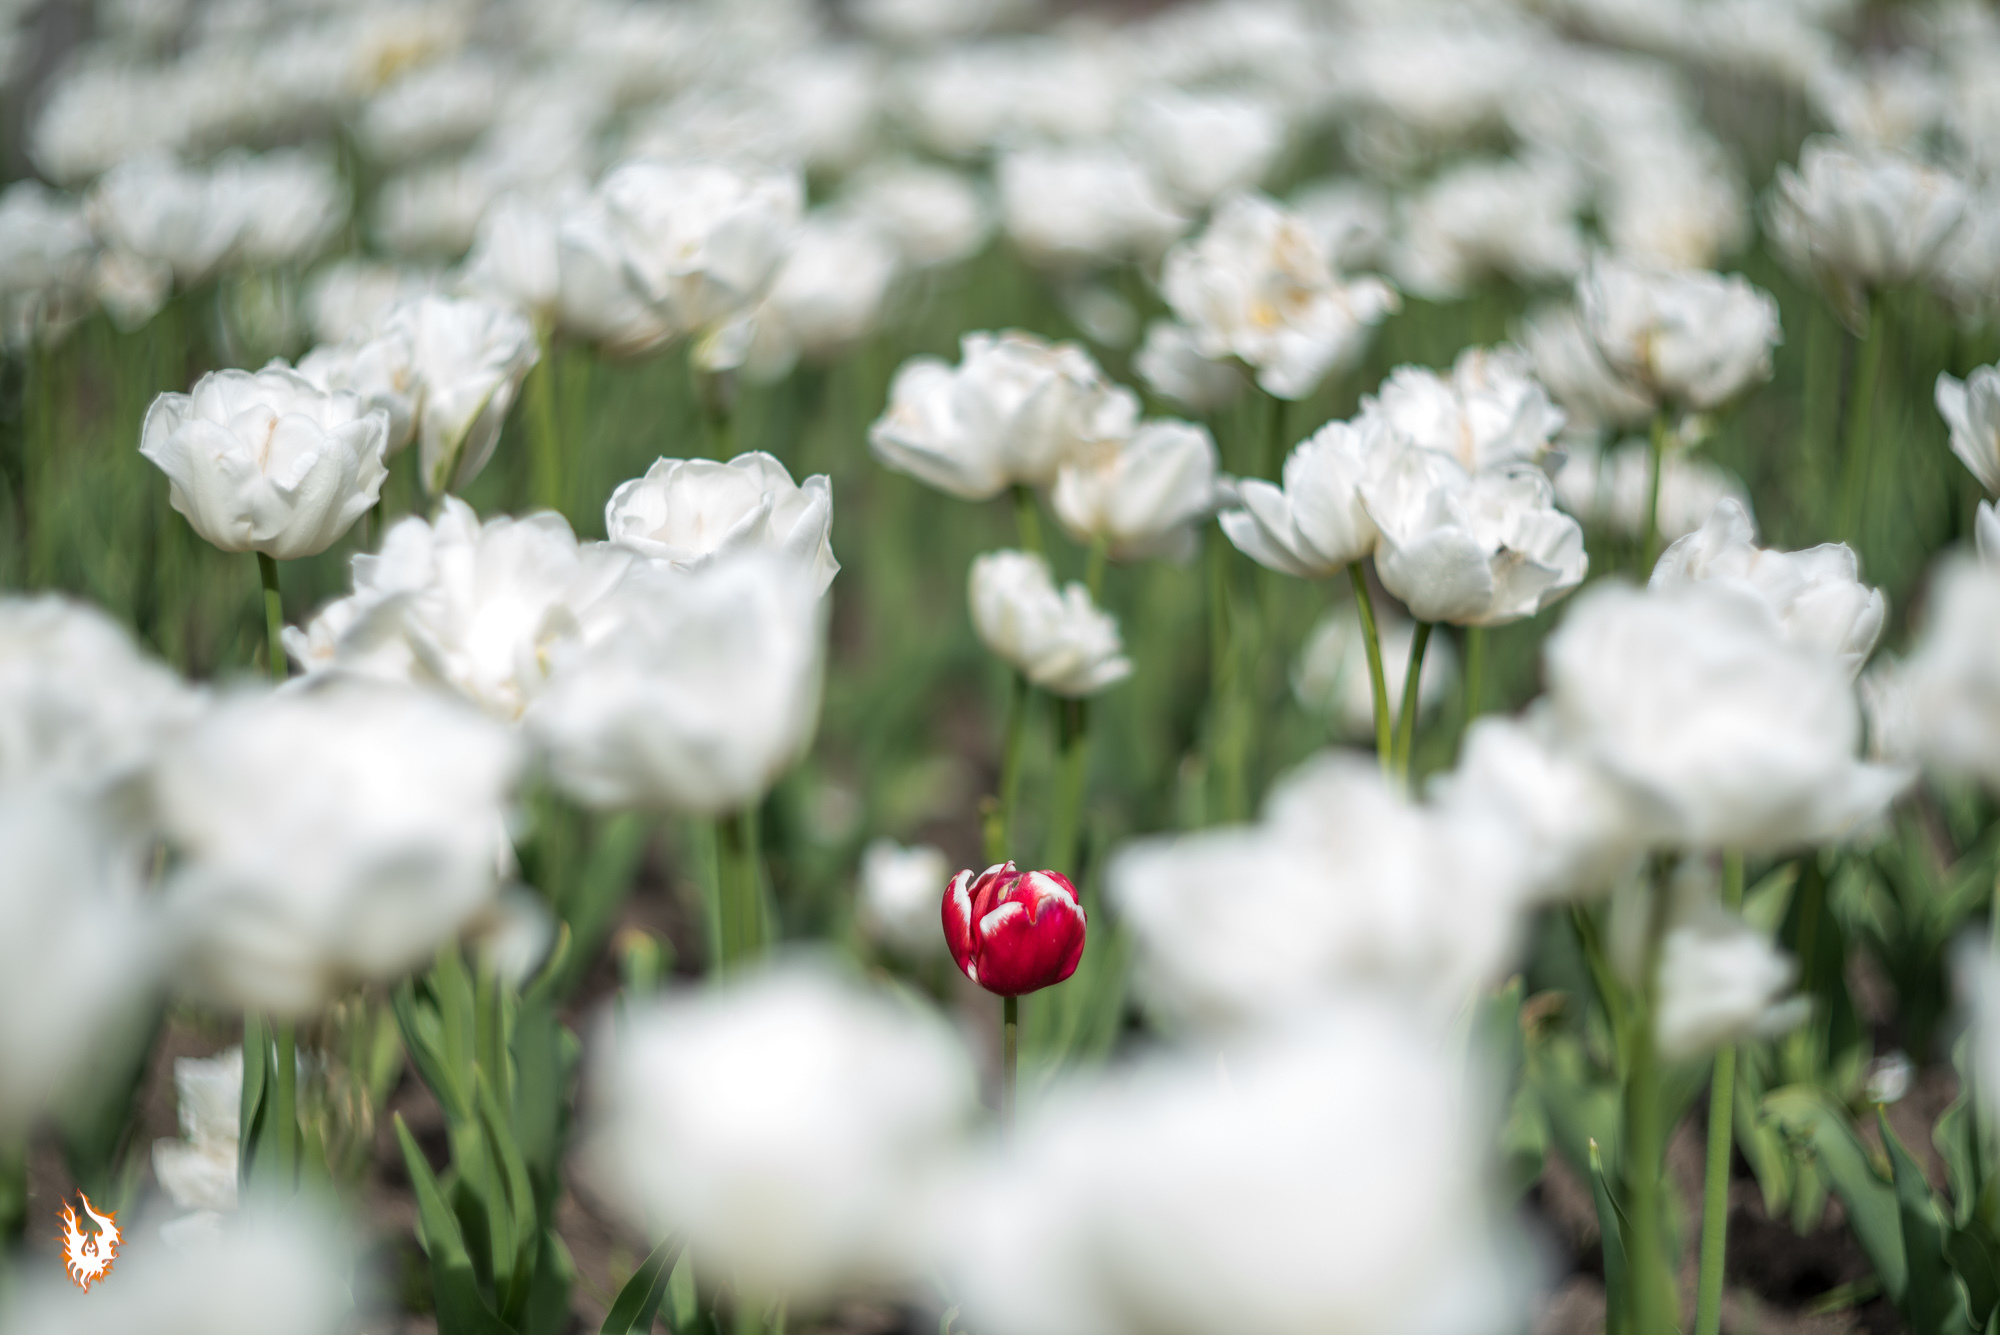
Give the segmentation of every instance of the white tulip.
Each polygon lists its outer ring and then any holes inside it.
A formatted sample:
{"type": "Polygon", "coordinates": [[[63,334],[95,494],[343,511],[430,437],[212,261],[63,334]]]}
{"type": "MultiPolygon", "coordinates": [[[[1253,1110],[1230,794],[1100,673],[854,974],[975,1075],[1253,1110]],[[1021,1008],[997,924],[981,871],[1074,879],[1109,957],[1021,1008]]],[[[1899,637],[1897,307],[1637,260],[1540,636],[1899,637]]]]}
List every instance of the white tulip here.
{"type": "Polygon", "coordinates": [[[1335,276],[1316,235],[1301,219],[1261,196],[1241,193],[1220,204],[1203,236],[1177,247],[1166,259],[1161,283],[1164,296],[1177,317],[1193,330],[1199,350],[1208,358],[1237,357],[1256,371],[1260,386],[1277,397],[1296,400],[1308,396],[1329,373],[1358,361],[1372,327],[1400,305],[1394,291],[1377,278],[1343,282],[1335,276]]]}
{"type": "Polygon", "coordinates": [[[1374,561],[1381,581],[1421,621],[1494,626],[1534,615],[1579,585],[1589,565],[1579,525],[1554,507],[1552,486],[1538,467],[1518,462],[1470,473],[1451,455],[1435,450],[1406,448],[1378,452],[1373,468],[1361,485],[1362,502],[1381,535],[1374,561]]]}
{"type": "Polygon", "coordinates": [[[179,1211],[218,1214],[235,1210],[238,1202],[239,1158],[239,1117],[243,1078],[242,1047],[236,1045],[211,1058],[178,1057],[172,1065],[181,1138],[155,1140],[151,1157],[155,1178],[179,1211]]]}
{"type": "Polygon", "coordinates": [[[1565,443],[1566,458],[1554,480],[1556,496],[1563,508],[1587,525],[1599,525],[1629,538],[1639,538],[1652,514],[1659,537],[1669,542],[1699,529],[1720,502],[1729,498],[1749,512],[1749,495],[1741,480],[1689,449],[1670,447],[1661,459],[1657,508],[1652,493],[1652,446],[1644,439],[1632,439],[1603,454],[1586,442],[1574,440],[1565,443]]]}
{"type": "Polygon", "coordinates": [[[1126,258],[1149,259],[1160,253],[1186,230],[1187,219],[1163,197],[1143,167],[1120,149],[1109,146],[1023,148],[1003,154],[995,169],[1001,212],[1007,234],[1033,262],[1051,266],[1074,267],[1126,258]]]}
{"type": "Polygon", "coordinates": [[[1137,1070],[1061,1090],[1027,1116],[1008,1148],[940,1203],[937,1222],[952,1256],[946,1269],[969,1327],[997,1335],[1178,1335],[1221,1330],[1297,1335],[1307,1332],[1498,1335],[1526,1321],[1531,1265],[1506,1242],[1495,1205],[1485,1198],[1487,1147],[1494,1136],[1445,1046],[1385,1007],[1356,1006],[1305,1020],[1294,1033],[1222,1054],[1159,1057],[1137,1070]]]}
{"type": "Polygon", "coordinates": [[[928,357],[911,358],[900,368],[891,387],[889,406],[870,428],[870,448],[884,464],[948,493],[969,500],[989,499],[1012,485],[1047,486],[1069,460],[1084,458],[1129,436],[1137,423],[1138,403],[1131,391],[1108,383],[1088,354],[1075,344],[1051,344],[1023,332],[965,334],[957,368],[928,357]]]}
{"type": "Polygon", "coordinates": [[[1811,999],[1789,996],[1797,975],[1797,964],[1774,945],[1768,936],[1714,904],[1707,904],[1670,925],[1661,942],[1657,981],[1658,997],[1654,1024],[1660,1055],[1671,1062],[1700,1057],[1739,1039],[1774,1036],[1795,1027],[1811,1015],[1811,999]]]}
{"type": "Polygon", "coordinates": [[[1648,585],[1657,590],[1700,581],[1724,581],[1768,604],[1788,641],[1829,655],[1853,677],[1857,675],[1880,636],[1886,616],[1883,594],[1859,582],[1857,554],[1845,544],[1827,544],[1793,553],[1755,547],[1755,527],[1746,509],[1731,498],[1719,502],[1703,527],[1675,541],[1659,559],[1648,585]]]}
{"type": "Polygon", "coordinates": [[[58,335],[88,312],[97,261],[97,242],[79,204],[32,180],[22,180],[0,191],[0,321],[0,330],[12,346],[21,347],[35,339],[58,335]]]}
{"type": "Polygon", "coordinates": [[[781,461],[764,452],[749,452],[723,463],[702,459],[658,459],[643,477],[619,484],[606,507],[605,522],[610,541],[643,556],[689,570],[700,569],[720,557],[746,550],[773,550],[799,562],[812,572],[818,592],[824,592],[840,568],[829,547],[834,508],[828,476],[815,475],[796,485],[781,461]]]}
{"type": "Polygon", "coordinates": [[[1949,559],[1933,578],[1924,630],[1903,669],[1902,684],[1906,697],[1911,749],[1927,764],[1949,773],[1974,775],[1991,784],[2000,784],[2000,662],[1992,650],[2000,635],[2000,566],[1962,556],[1949,559]]]}
{"type": "Polygon", "coordinates": [[[140,452],[169,477],[171,505],[206,539],[225,552],[259,551],[282,561],[317,554],[332,545],[377,501],[384,478],[389,421],[386,411],[369,408],[354,394],[323,392],[299,374],[277,364],[255,374],[230,369],[202,376],[190,394],[164,393],[153,402],[143,424],[140,452]]]}
{"type": "Polygon", "coordinates": [[[1777,302],[1739,276],[1651,268],[1601,257],[1577,285],[1584,324],[1608,363],[1656,401],[1682,409],[1706,410],[1722,405],[1772,375],[1772,349],[1782,341],[1777,302]]]}
{"type": "Polygon", "coordinates": [[[407,328],[391,328],[364,340],[325,345],[315,348],[297,362],[296,372],[324,392],[354,394],[369,408],[385,411],[390,422],[386,454],[392,456],[409,445],[414,438],[424,387],[416,366],[414,350],[407,328]]]}
{"type": "Polygon", "coordinates": [[[790,1298],[803,1303],[920,1277],[929,1245],[919,1211],[976,1108],[972,1072],[954,1035],[926,1011],[862,988],[819,964],[793,963],[714,990],[657,1000],[626,1015],[595,1075],[597,1118],[585,1154],[594,1178],[636,1224],[686,1232],[690,1253],[705,1271],[759,1299],[790,1298]]]}
{"type": "Polygon", "coordinates": [[[1140,95],[1126,110],[1125,135],[1176,199],[1193,208],[1204,207],[1232,191],[1257,187],[1285,145],[1285,119],[1269,101],[1231,92],[1192,92],[1162,87],[1140,95]]]}
{"type": "Polygon", "coordinates": [[[442,277],[434,271],[349,257],[330,262],[317,269],[307,285],[305,298],[309,321],[315,337],[325,345],[364,341],[377,335],[388,312],[401,303],[439,289],[442,277]]]}
{"type": "Polygon", "coordinates": [[[163,831],[178,855],[163,901],[179,930],[182,984],[220,1003],[307,1017],[358,982],[390,982],[428,958],[494,900],[511,793],[523,759],[513,734],[464,706],[428,692],[355,681],[333,681],[303,690],[241,696],[220,704],[159,763],[154,791],[163,831]]]}
{"type": "Polygon", "coordinates": [[[467,56],[424,65],[402,75],[375,94],[362,111],[355,128],[360,144],[376,162],[393,165],[468,144],[491,125],[500,107],[505,81],[503,72],[493,61],[467,56]]]}
{"type": "Polygon", "coordinates": [[[1862,724],[1849,674],[1831,655],[1787,642],[1768,606],[1738,590],[1705,582],[1645,593],[1612,583],[1586,594],[1547,643],[1544,660],[1556,736],[1628,789],[1662,842],[1688,847],[1775,850],[1842,839],[1880,816],[1908,780],[1908,773],[1856,760],[1862,724]]]}
{"type": "MultiPolygon", "coordinates": [[[[1373,688],[1358,608],[1351,600],[1343,600],[1310,631],[1289,676],[1295,700],[1309,712],[1328,719],[1341,739],[1374,744],[1373,688]]],[[[1392,699],[1400,698],[1415,637],[1415,625],[1385,604],[1375,608],[1378,642],[1392,699]]],[[[1456,655],[1449,640],[1439,637],[1430,640],[1420,671],[1418,698],[1420,717],[1433,712],[1457,683],[1456,655]]]]}
{"type": "Polygon", "coordinates": [[[464,292],[530,312],[538,323],[551,323],[560,307],[562,270],[559,243],[561,214],[557,206],[516,193],[501,197],[482,218],[471,250],[460,272],[458,284],[464,292]]]}
{"type": "Polygon", "coordinates": [[[1330,179],[1302,188],[1292,198],[1288,206],[1319,240],[1332,267],[1339,272],[1378,268],[1388,253],[1396,225],[1388,196],[1380,187],[1360,180],[1330,179]]]}
{"type": "Polygon", "coordinates": [[[1207,428],[1191,423],[1165,420],[1144,423],[1113,452],[1063,465],[1051,497],[1052,509],[1067,531],[1084,545],[1102,537],[1112,558],[1125,561],[1158,555],[1184,561],[1195,550],[1195,526],[1213,510],[1216,500],[1217,450],[1207,428]]]}
{"type": "Polygon", "coordinates": [[[2000,565],[2000,512],[1991,501],[1981,500],[1976,507],[1974,525],[1975,549],[1981,561],[1991,565],[2000,565]]]}
{"type": "Polygon", "coordinates": [[[789,374],[802,355],[822,362],[860,343],[876,327],[901,263],[895,245],[870,222],[822,213],[806,220],[760,301],[718,326],[696,346],[695,361],[706,371],[741,369],[756,381],[770,382],[789,374]]]}
{"type": "Polygon", "coordinates": [[[943,851],[927,844],[905,848],[888,838],[877,838],[864,849],[860,869],[857,914],[865,932],[915,960],[944,956],[944,938],[940,928],[940,904],[945,887],[951,882],[952,870],[943,851]]]}
{"type": "Polygon", "coordinates": [[[642,294],[681,330],[696,331],[737,312],[755,300],[781,260],[799,222],[804,200],[803,182],[795,172],[746,173],[714,163],[671,164],[637,161],[613,169],[598,188],[623,244],[624,262],[642,294]]]}
{"type": "Polygon", "coordinates": [[[951,169],[908,162],[892,162],[866,167],[850,182],[843,197],[844,207],[887,232],[899,247],[906,262],[915,267],[924,268],[954,264],[974,256],[986,245],[994,226],[992,205],[964,175],[951,169]]]}
{"type": "Polygon", "coordinates": [[[114,247],[170,265],[181,284],[191,287],[213,276],[233,255],[243,232],[243,213],[230,202],[217,196],[205,171],[180,166],[168,159],[152,157],[129,160],[114,167],[93,186],[85,208],[98,235],[114,247]]]}
{"type": "Polygon", "coordinates": [[[1951,448],[1989,494],[2000,494],[2000,367],[1990,366],[1975,368],[1963,382],[1947,373],[1940,373],[1935,388],[1935,404],[1949,427],[1951,448]]]}
{"type": "Polygon", "coordinates": [[[1390,269],[1404,290],[1438,301],[1461,298],[1482,280],[1496,273],[1528,286],[1568,281],[1584,267],[1587,245],[1577,217],[1585,200],[1585,184],[1574,164],[1546,154],[1521,160],[1472,161],[1450,168],[1404,204],[1400,242],[1390,258],[1390,269]]]}
{"type": "Polygon", "coordinates": [[[1549,451],[1566,418],[1531,372],[1526,356],[1515,348],[1466,348],[1455,361],[1449,378],[1415,365],[1397,367],[1372,397],[1363,400],[1363,415],[1378,419],[1404,444],[1449,455],[1470,473],[1514,462],[1539,462],[1549,451]]]}
{"type": "Polygon", "coordinates": [[[1210,359],[1199,350],[1194,333],[1188,327],[1170,320],[1156,320],[1150,324],[1132,364],[1151,391],[1197,414],[1208,414],[1236,399],[1246,384],[1239,368],[1230,361],[1210,359]]]}
{"type": "Polygon", "coordinates": [[[1533,373],[1563,409],[1570,427],[1582,430],[1624,427],[1645,421],[1653,412],[1653,400],[1610,366],[1576,305],[1565,303],[1532,312],[1517,334],[1530,360],[1533,373]]]}
{"type": "Polygon", "coordinates": [[[446,262],[465,254],[474,241],[480,221],[501,194],[505,183],[472,158],[418,166],[386,178],[377,189],[370,229],[373,239],[381,249],[404,258],[446,262]]]}
{"type": "Polygon", "coordinates": [[[610,544],[579,544],[563,519],[552,512],[481,522],[468,505],[454,497],[445,497],[435,521],[409,516],[388,530],[379,553],[353,558],[354,593],[324,609],[303,631],[287,627],[284,647],[302,669],[437,686],[461,695],[498,719],[516,720],[543,685],[558,647],[584,638],[603,601],[635,558],[610,544]]]}
{"type": "Polygon", "coordinates": [[[1073,581],[1058,592],[1046,561],[1036,554],[1004,549],[976,557],[969,573],[969,599],[974,627],[989,650],[1022,673],[1031,682],[1056,695],[1078,698],[1094,695],[1131,675],[1132,663],[1124,656],[1116,618],[1096,607],[1084,585],[1073,581]]]}
{"type": "Polygon", "coordinates": [[[346,223],[349,210],[348,190],[330,159],[304,151],[275,151],[258,155],[229,155],[211,167],[210,193],[217,198],[216,209],[236,212],[242,218],[236,253],[247,263],[267,267],[301,264],[324,250],[346,223]]]}
{"type": "Polygon", "coordinates": [[[425,296],[398,306],[387,315],[382,332],[408,339],[415,378],[423,387],[416,429],[420,452],[420,477],[429,496],[460,491],[482,471],[498,442],[503,422],[528,372],[540,360],[539,348],[531,321],[516,308],[476,299],[425,296]]]}
{"type": "Polygon", "coordinates": [[[99,252],[91,272],[89,290],[118,328],[124,332],[133,332],[147,324],[165,305],[172,291],[173,275],[171,266],[120,250],[110,249],[99,252]]]}
{"type": "Polygon", "coordinates": [[[636,356],[655,349],[679,332],[672,313],[655,306],[639,288],[628,270],[621,227],[602,198],[594,197],[561,211],[557,229],[558,290],[557,308],[560,326],[573,334],[597,342],[612,356],[636,356]]]}
{"type": "Polygon", "coordinates": [[[753,550],[690,572],[641,565],[632,569],[601,610],[605,628],[599,639],[561,654],[547,687],[528,711],[528,724],[547,751],[555,779],[576,798],[593,806],[664,809],[709,817],[734,812],[753,804],[808,750],[819,715],[824,612],[813,575],[802,563],[753,550]]]}
{"type": "Polygon", "coordinates": [[[1218,518],[1223,532],[1232,544],[1265,567],[1303,578],[1325,578],[1374,551],[1380,534],[1362,499],[1362,485],[1382,452],[1397,449],[1380,419],[1364,416],[1351,423],[1329,422],[1294,449],[1283,464],[1282,488],[1260,479],[1241,479],[1236,486],[1239,506],[1224,510],[1218,518]]]}

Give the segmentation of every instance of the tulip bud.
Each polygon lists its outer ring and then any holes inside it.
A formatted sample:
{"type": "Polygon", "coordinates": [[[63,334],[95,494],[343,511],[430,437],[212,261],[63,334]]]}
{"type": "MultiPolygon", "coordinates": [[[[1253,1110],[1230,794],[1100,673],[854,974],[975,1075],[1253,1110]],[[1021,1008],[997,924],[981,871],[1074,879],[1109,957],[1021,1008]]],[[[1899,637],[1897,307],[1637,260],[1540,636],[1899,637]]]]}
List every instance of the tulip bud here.
{"type": "Polygon", "coordinates": [[[968,868],[954,877],[943,899],[942,916],[945,935],[954,960],[967,977],[993,993],[1010,998],[1062,982],[1074,972],[1084,949],[1087,918],[1068,879],[1053,871],[1019,871],[1011,860],[976,874],[968,868]]]}

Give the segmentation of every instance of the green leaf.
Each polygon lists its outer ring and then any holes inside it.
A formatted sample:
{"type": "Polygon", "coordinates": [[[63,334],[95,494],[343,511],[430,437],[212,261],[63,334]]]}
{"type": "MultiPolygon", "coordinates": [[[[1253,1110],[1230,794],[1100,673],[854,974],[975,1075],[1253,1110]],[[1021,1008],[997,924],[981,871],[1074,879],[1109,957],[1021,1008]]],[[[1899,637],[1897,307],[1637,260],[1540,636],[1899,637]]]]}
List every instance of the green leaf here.
{"type": "Polygon", "coordinates": [[[646,1259],[618,1294],[600,1329],[600,1335],[632,1335],[650,1330],[668,1289],[669,1280],[683,1244],[681,1237],[675,1236],[662,1241],[646,1259]]]}
{"type": "Polygon", "coordinates": [[[573,936],[571,957],[561,975],[562,991],[572,989],[595,959],[630,885],[650,838],[653,826],[647,817],[627,812],[599,825],[583,873],[559,909],[573,936]]]}
{"type": "Polygon", "coordinates": [[[245,1014],[242,1047],[244,1070],[239,1105],[239,1180],[242,1185],[249,1185],[262,1138],[268,1038],[260,1018],[253,1014],[245,1014]]]}
{"type": "Polygon", "coordinates": [[[1876,1113],[1879,1130],[1890,1158],[1909,1278],[1902,1308],[1915,1335],[1964,1335],[1970,1329],[1963,1290],[1955,1280],[1946,1261],[1941,1216],[1923,1173],[1899,1141],[1879,1105],[1876,1113]]]}
{"type": "Polygon", "coordinates": [[[569,1297],[576,1272],[573,1260],[559,1236],[551,1229],[542,1229],[532,1282],[521,1324],[522,1335],[558,1335],[567,1328],[570,1320],[569,1297]]]}
{"type": "Polygon", "coordinates": [[[1624,1335],[1630,1308],[1629,1271],[1624,1243],[1626,1220],[1612,1193],[1597,1142],[1593,1140],[1588,1145],[1589,1173],[1600,1229],[1606,1292],[1606,1318],[1605,1335],[1624,1335]]]}
{"type": "Polygon", "coordinates": [[[465,1248],[465,1237],[437,1182],[437,1178],[400,1112],[396,1114],[396,1140],[403,1148],[403,1161],[417,1196],[417,1241],[431,1261],[431,1289],[437,1303],[438,1335],[514,1335],[487,1304],[472,1273],[472,1256],[465,1248]]]}
{"type": "Polygon", "coordinates": [[[418,999],[415,985],[406,978],[389,997],[389,1007],[396,1017],[396,1030],[403,1035],[403,1050],[417,1069],[417,1075],[444,1110],[445,1120],[455,1125],[466,1120],[472,1111],[451,1072],[440,1043],[442,1036],[435,1011],[418,999]]]}
{"type": "Polygon", "coordinates": [[[1775,1119],[1792,1140],[1810,1149],[1833,1191],[1847,1211],[1850,1228],[1873,1266],[1886,1294],[1899,1309],[1908,1287],[1909,1271],[1904,1251],[1901,1220],[1896,1191],[1879,1175],[1845,1114],[1819,1090],[1794,1084],[1772,1092],[1764,1099],[1764,1116],[1775,1119]]]}
{"type": "Polygon", "coordinates": [[[540,1231],[534,1192],[526,1168],[486,1075],[479,1073],[480,1114],[488,1145],[499,1169],[496,1184],[504,1200],[488,1199],[488,1216],[493,1226],[495,1275],[508,1274],[502,1305],[502,1316],[510,1322],[519,1322],[528,1300],[540,1231]],[[504,1238],[504,1250],[509,1253],[503,1266],[503,1221],[508,1225],[504,1238]],[[504,1213],[493,1207],[504,1204],[504,1213]]]}

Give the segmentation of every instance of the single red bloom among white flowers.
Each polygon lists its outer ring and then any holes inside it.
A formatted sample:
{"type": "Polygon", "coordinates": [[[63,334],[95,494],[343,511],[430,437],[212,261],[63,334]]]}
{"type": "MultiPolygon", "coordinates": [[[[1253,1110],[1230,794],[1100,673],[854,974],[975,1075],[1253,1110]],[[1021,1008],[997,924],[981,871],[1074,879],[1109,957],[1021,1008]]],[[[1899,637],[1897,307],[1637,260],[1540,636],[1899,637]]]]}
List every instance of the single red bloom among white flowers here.
{"type": "Polygon", "coordinates": [[[1028,993],[1066,980],[1077,967],[1084,949],[1087,918],[1070,881],[1054,871],[1020,871],[1010,860],[975,875],[970,868],[957,873],[943,897],[942,914],[944,932],[954,960],[967,977],[989,991],[1007,998],[1028,993]]]}

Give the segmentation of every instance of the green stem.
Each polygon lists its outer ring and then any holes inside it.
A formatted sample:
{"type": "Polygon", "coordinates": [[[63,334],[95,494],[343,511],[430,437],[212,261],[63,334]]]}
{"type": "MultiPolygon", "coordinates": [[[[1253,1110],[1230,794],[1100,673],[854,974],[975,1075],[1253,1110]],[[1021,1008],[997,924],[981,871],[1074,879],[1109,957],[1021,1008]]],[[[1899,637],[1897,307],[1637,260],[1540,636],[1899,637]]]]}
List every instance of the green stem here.
{"type": "Polygon", "coordinates": [[[754,813],[747,808],[716,822],[718,909],[721,920],[722,967],[725,975],[764,949],[765,935],[762,921],[754,813]]]}
{"type": "Polygon", "coordinates": [[[288,678],[288,667],[282,640],[284,621],[277,563],[270,555],[259,551],[257,557],[263,594],[263,603],[267,628],[267,647],[269,670],[274,681],[281,684],[288,678]]]}
{"type": "MultiPolygon", "coordinates": [[[[1725,1269],[1729,1179],[1733,1142],[1734,1085],[1737,1049],[1731,1044],[1716,1052],[1712,1071],[1708,1122],[1695,1335],[1719,1335],[1725,1269]]],[[[1723,900],[1731,911],[1741,908],[1744,872],[1741,852],[1729,852],[1724,855],[1723,900]]]]}
{"type": "Polygon", "coordinates": [[[1885,317],[1872,300],[1857,379],[1847,403],[1843,431],[1843,454],[1838,536],[1858,549],[1874,438],[1872,427],[1875,399],[1887,341],[1885,317]]]}
{"type": "Polygon", "coordinates": [[[1660,554],[1659,503],[1669,431],[1667,414],[1663,411],[1655,414],[1650,435],[1650,465],[1648,498],[1643,519],[1642,562],[1641,579],[1649,579],[1660,554]]]}
{"type": "Polygon", "coordinates": [[[1108,538],[1101,534],[1094,538],[1089,550],[1086,568],[1086,586],[1093,603],[1099,602],[1108,556],[1108,538]]]}
{"type": "Polygon", "coordinates": [[[1059,768],[1050,838],[1044,866],[1068,876],[1072,876],[1088,764],[1088,700],[1066,699],[1059,702],[1059,768]]]}
{"type": "Polygon", "coordinates": [[[297,1117],[297,1060],[295,1027],[289,1019],[275,1023],[275,1101],[272,1124],[272,1142],[274,1171],[281,1191],[288,1194],[296,1188],[299,1157],[299,1131],[297,1117]]]}
{"type": "Polygon", "coordinates": [[[0,1143],[0,1249],[11,1250],[25,1233],[27,1210],[26,1142],[22,1140],[0,1143]]]}
{"type": "Polygon", "coordinates": [[[1002,752],[998,818],[988,827],[986,854],[990,865],[1007,861],[1015,837],[1019,780],[1027,717],[1031,698],[1031,686],[1024,674],[1014,672],[1002,752]]]}
{"type": "Polygon", "coordinates": [[[1033,490],[1024,485],[1016,484],[1011,489],[1016,523],[1021,549],[1038,555],[1043,554],[1038,512],[1033,490]]]}
{"type": "Polygon", "coordinates": [[[539,507],[561,513],[566,511],[563,464],[556,406],[557,388],[555,380],[558,373],[554,346],[545,333],[541,339],[541,359],[528,378],[524,391],[527,423],[530,434],[535,483],[534,494],[539,507]]]}
{"type": "Polygon", "coordinates": [[[1662,1071],[1655,1038],[1658,954],[1664,926],[1664,872],[1651,888],[1651,912],[1637,995],[1626,1028],[1626,1073],[1623,1112],[1622,1175],[1626,1186],[1628,1234],[1626,1244],[1632,1306],[1625,1328],[1629,1335],[1673,1335],[1678,1328],[1679,1310],[1670,1259],[1663,1185],[1666,1130],[1662,1071]]]}
{"type": "Polygon", "coordinates": [[[1279,475],[1282,462],[1286,455],[1288,410],[1288,401],[1267,393],[1270,404],[1267,435],[1262,456],[1258,462],[1257,477],[1273,478],[1279,475]]]}
{"type": "Polygon", "coordinates": [[[1435,623],[1418,621],[1414,634],[1403,687],[1398,734],[1395,747],[1396,774],[1406,788],[1410,780],[1420,692],[1421,668],[1435,623]]]}
{"type": "Polygon", "coordinates": [[[1018,1066],[1019,1000],[1013,995],[1003,998],[1002,1033],[1001,1116],[1003,1134],[1011,1138],[1014,1128],[1016,1110],[1018,1066]]]}
{"type": "Polygon", "coordinates": [[[1483,679],[1486,671],[1488,632],[1483,626],[1468,626],[1465,633],[1466,670],[1464,688],[1464,721],[1468,725],[1479,716],[1482,706],[1483,679]]]}
{"type": "Polygon", "coordinates": [[[1378,759],[1384,774],[1392,773],[1393,764],[1392,726],[1379,635],[1370,592],[1359,562],[1351,562],[1348,569],[1364,639],[1370,678],[1378,759]]]}

